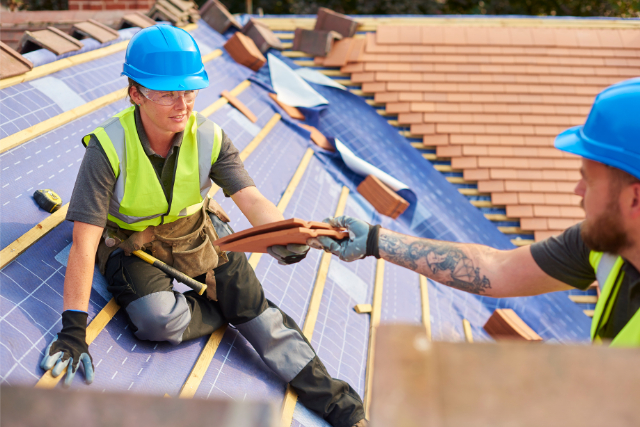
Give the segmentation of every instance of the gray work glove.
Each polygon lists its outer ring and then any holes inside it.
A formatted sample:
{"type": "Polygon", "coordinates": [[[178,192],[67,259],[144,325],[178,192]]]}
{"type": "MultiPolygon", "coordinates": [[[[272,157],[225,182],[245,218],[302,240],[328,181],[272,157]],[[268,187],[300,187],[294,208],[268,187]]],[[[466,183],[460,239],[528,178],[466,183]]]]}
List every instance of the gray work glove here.
{"type": "Polygon", "coordinates": [[[288,265],[296,263],[300,261],[305,258],[310,248],[306,245],[298,244],[289,244],[285,246],[283,245],[275,245],[267,248],[268,253],[276,259],[280,265],[288,265]]]}
{"type": "Polygon", "coordinates": [[[364,221],[348,216],[341,216],[336,218],[327,218],[323,221],[334,227],[346,228],[349,234],[349,238],[338,241],[332,238],[324,236],[320,236],[316,238],[312,238],[307,241],[308,245],[317,249],[322,249],[333,254],[338,256],[341,260],[348,262],[360,259],[372,255],[379,259],[378,246],[379,225],[373,226],[364,221]]]}
{"type": "Polygon", "coordinates": [[[70,310],[62,312],[62,320],[63,328],[54,338],[45,351],[45,356],[41,363],[41,368],[45,370],[53,369],[51,373],[55,378],[65,371],[67,375],[64,382],[64,386],[68,387],[71,383],[80,365],[83,366],[86,383],[91,384],[94,378],[94,369],[86,340],[86,335],[87,313],[70,310]]]}

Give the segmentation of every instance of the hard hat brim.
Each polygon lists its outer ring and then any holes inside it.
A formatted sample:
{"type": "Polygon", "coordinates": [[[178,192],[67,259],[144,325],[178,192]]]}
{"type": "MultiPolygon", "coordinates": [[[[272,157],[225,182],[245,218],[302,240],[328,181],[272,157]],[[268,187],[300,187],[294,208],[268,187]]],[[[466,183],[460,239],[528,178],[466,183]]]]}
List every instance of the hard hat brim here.
{"type": "Polygon", "coordinates": [[[125,70],[123,71],[122,75],[129,77],[142,86],[152,90],[167,91],[200,90],[209,86],[209,81],[207,73],[203,70],[199,73],[195,75],[185,76],[172,76],[160,75],[156,76],[141,72],[130,67],[125,66],[125,70]]]}
{"type": "MultiPolygon", "coordinates": [[[[586,137],[582,131],[584,126],[580,125],[568,129],[557,136],[554,142],[554,146],[559,150],[578,155],[587,159],[620,169],[640,179],[640,169],[631,167],[629,164],[622,162],[611,155],[615,152],[615,148],[609,145],[605,146],[586,137]]],[[[627,151],[620,149],[619,155],[637,157],[627,151]]],[[[638,158],[636,163],[640,165],[640,158],[638,158]]]]}

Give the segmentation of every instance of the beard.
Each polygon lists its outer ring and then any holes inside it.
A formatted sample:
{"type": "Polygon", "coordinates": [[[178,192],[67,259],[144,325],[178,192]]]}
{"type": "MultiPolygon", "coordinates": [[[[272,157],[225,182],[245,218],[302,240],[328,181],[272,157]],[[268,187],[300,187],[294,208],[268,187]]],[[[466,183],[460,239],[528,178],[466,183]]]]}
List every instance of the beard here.
{"type": "MultiPolygon", "coordinates": [[[[606,210],[600,215],[593,219],[584,221],[581,227],[581,236],[586,245],[592,250],[599,252],[605,252],[614,254],[618,254],[624,249],[630,246],[629,236],[622,227],[621,214],[620,209],[617,203],[617,197],[613,197],[609,202],[606,210]]],[[[582,200],[580,205],[584,208],[582,200]]]]}

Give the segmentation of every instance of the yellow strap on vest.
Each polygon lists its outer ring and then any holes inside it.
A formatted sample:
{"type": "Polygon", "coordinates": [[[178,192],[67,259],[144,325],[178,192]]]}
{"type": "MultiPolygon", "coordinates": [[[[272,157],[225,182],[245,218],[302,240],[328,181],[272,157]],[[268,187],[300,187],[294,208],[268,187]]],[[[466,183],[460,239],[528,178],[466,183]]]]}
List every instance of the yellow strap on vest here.
{"type": "MultiPolygon", "coordinates": [[[[618,297],[621,284],[624,278],[624,272],[620,272],[624,263],[623,258],[615,255],[591,251],[589,258],[590,262],[596,273],[601,291],[594,313],[591,330],[591,337],[594,343],[602,343],[600,332],[602,328],[608,322],[613,308],[618,297]]],[[[610,345],[619,347],[640,346],[640,309],[616,336],[610,345]]]]}

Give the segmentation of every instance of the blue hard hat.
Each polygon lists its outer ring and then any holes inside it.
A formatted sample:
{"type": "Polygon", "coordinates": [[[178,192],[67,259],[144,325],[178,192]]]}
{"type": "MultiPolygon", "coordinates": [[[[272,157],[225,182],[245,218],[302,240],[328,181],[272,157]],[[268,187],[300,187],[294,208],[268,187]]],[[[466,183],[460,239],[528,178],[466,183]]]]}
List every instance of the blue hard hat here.
{"type": "Polygon", "coordinates": [[[575,154],[622,170],[640,179],[640,78],[635,78],[612,85],[601,92],[596,98],[585,124],[568,129],[559,135],[555,140],[555,147],[561,150],[575,154]]]}
{"type": "Polygon", "coordinates": [[[206,88],[209,84],[208,76],[204,68],[199,49],[193,37],[185,30],[168,25],[161,24],[145,28],[134,35],[128,44],[122,73],[148,89],[168,91],[179,90],[196,90],[206,88]]]}

